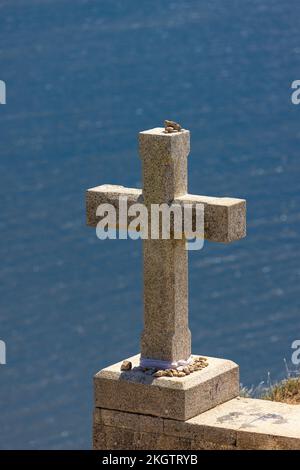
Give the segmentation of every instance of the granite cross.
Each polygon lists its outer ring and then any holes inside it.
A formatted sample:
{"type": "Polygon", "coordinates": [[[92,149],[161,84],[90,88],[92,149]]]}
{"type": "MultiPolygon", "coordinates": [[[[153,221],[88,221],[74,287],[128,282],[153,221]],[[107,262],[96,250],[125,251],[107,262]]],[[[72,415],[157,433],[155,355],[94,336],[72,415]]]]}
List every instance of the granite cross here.
{"type": "MultiPolygon", "coordinates": [[[[155,128],[139,133],[139,148],[143,170],[143,189],[126,188],[121,186],[104,185],[89,189],[86,194],[87,224],[95,228],[99,220],[96,214],[97,208],[100,204],[111,203],[118,212],[120,196],[126,196],[128,207],[135,203],[143,203],[148,208],[153,204],[169,203],[204,205],[204,235],[207,240],[227,243],[243,238],[246,234],[246,201],[242,199],[190,195],[187,191],[187,159],[190,149],[190,132],[186,130],[167,134],[163,128],[155,128]]],[[[191,353],[191,336],[188,324],[188,253],[183,239],[151,239],[143,240],[144,286],[144,328],[141,340],[141,365],[149,364],[148,360],[160,361],[162,368],[176,367],[189,360],[191,353]]]]}

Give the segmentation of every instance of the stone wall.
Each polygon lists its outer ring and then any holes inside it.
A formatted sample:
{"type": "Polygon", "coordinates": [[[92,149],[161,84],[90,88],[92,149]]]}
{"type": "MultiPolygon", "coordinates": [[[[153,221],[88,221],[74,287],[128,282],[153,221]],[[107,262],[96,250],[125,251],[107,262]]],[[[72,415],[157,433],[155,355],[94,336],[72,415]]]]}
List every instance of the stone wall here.
{"type": "Polygon", "coordinates": [[[186,421],[182,421],[100,408],[96,408],[94,414],[94,426],[93,443],[94,449],[111,450],[200,450],[219,449],[223,450],[250,449],[300,449],[300,406],[262,400],[238,398],[229,401],[186,421]]]}

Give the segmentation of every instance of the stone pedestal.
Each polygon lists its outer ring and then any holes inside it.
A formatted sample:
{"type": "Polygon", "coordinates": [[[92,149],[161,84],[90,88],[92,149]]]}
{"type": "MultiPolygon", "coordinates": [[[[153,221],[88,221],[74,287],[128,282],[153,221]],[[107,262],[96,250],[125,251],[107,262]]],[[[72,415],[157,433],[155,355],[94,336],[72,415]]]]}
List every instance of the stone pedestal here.
{"type": "MultiPolygon", "coordinates": [[[[114,429],[113,434],[118,433],[124,426],[122,419],[128,420],[139,417],[140,432],[144,432],[153,417],[157,417],[155,423],[165,418],[171,419],[175,422],[184,422],[212,408],[237,396],[239,392],[239,367],[231,361],[222,359],[208,357],[208,367],[190,374],[184,377],[155,377],[139,370],[140,354],[127,359],[133,364],[133,369],[129,371],[120,371],[122,362],[110,366],[97,373],[94,379],[95,393],[95,426],[97,423],[97,435],[101,434],[102,421],[99,421],[99,416],[111,416],[114,429]],[[115,411],[123,412],[118,415],[114,415],[115,411]]],[[[155,424],[156,433],[159,433],[159,428],[155,424]]],[[[103,428],[103,432],[108,431],[103,428]]]]}

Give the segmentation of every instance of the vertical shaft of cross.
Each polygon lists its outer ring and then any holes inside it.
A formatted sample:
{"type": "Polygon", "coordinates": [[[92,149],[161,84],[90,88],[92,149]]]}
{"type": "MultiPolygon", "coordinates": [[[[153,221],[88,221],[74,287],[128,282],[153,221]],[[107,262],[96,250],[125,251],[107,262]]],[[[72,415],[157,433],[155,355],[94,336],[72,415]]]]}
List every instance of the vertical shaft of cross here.
{"type": "MultiPolygon", "coordinates": [[[[186,251],[184,239],[154,240],[150,238],[143,241],[144,285],[144,328],[141,341],[141,358],[172,362],[189,359],[191,352],[191,336],[188,324],[188,252],[186,251]]],[[[187,159],[190,147],[190,136],[189,131],[168,134],[164,133],[162,128],[157,128],[139,133],[139,150],[142,161],[143,175],[143,191],[144,203],[151,214],[151,204],[171,203],[176,197],[187,194],[187,159]]]]}

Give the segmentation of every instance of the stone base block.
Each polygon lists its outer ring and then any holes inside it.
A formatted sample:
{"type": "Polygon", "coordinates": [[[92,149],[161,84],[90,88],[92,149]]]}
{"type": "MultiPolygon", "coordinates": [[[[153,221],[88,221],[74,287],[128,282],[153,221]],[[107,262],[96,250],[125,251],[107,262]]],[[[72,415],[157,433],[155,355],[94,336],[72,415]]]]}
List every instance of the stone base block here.
{"type": "Polygon", "coordinates": [[[237,396],[239,392],[239,368],[233,361],[208,357],[208,367],[184,377],[163,377],[157,378],[135,369],[139,367],[140,354],[127,359],[133,363],[133,371],[120,371],[121,362],[108,367],[97,373],[95,377],[95,408],[100,408],[168,418],[181,421],[185,421],[237,396]]]}
{"type": "Polygon", "coordinates": [[[300,406],[255,399],[235,398],[184,422],[175,420],[119,411],[96,408],[94,414],[94,424],[93,443],[94,449],[101,450],[238,450],[250,450],[254,449],[269,450],[300,450],[300,406]]]}

